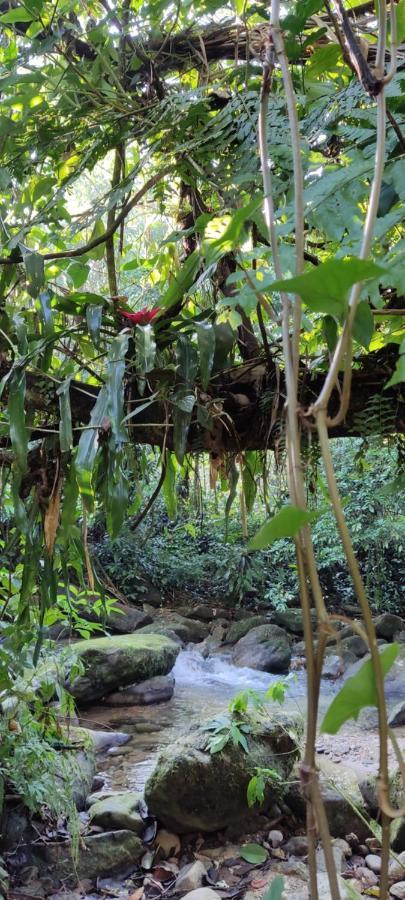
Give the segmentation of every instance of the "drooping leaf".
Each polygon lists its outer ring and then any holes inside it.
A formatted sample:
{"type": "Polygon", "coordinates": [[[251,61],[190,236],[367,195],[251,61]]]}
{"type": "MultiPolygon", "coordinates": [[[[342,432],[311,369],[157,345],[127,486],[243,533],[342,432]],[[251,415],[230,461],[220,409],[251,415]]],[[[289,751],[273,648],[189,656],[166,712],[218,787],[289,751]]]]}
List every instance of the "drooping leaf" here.
{"type": "Polygon", "coordinates": [[[264,863],[268,857],[268,853],[266,849],[260,845],[256,843],[247,843],[241,847],[240,852],[241,858],[248,862],[252,864],[258,865],[264,863]]]}
{"type": "Polygon", "coordinates": [[[332,354],[336,346],[338,333],[338,327],[335,319],[332,316],[328,315],[323,318],[322,323],[322,329],[325,340],[329,351],[330,351],[332,354]]]}
{"type": "Polygon", "coordinates": [[[319,514],[293,506],[286,505],[270,520],[266,523],[261,528],[251,540],[249,544],[249,550],[259,550],[264,549],[269,546],[275,541],[284,538],[289,538],[294,537],[303,526],[314,520],[319,514]]]}
{"type": "Polygon", "coordinates": [[[163,482],[162,491],[167,512],[171,520],[175,520],[177,513],[176,475],[174,459],[172,454],[167,450],[165,462],[165,477],[163,482]]]}
{"type": "Polygon", "coordinates": [[[347,309],[348,291],[355,283],[370,280],[385,272],[383,268],[371,261],[352,257],[345,259],[332,259],[315,267],[301,275],[292,278],[276,281],[269,285],[268,289],[272,291],[284,291],[288,293],[297,293],[311,310],[341,317],[347,309]]]}
{"type": "Polygon", "coordinates": [[[374,331],[374,320],[368,301],[364,301],[358,304],[353,324],[353,336],[355,340],[367,349],[371,341],[374,331]]]}
{"type": "Polygon", "coordinates": [[[29,22],[33,20],[33,16],[23,5],[4,13],[0,17],[0,23],[5,24],[12,24],[29,22]]]}
{"type": "Polygon", "coordinates": [[[44,268],[44,261],[42,255],[35,251],[31,252],[26,252],[24,255],[24,265],[26,270],[28,291],[33,298],[36,298],[44,284],[45,279],[44,268]]]}
{"type": "Polygon", "coordinates": [[[69,451],[73,444],[72,418],[71,415],[70,392],[71,375],[68,378],[64,380],[57,390],[57,394],[59,398],[60,421],[59,426],[59,435],[61,452],[64,453],[69,451]]]}
{"type": "Polygon", "coordinates": [[[95,346],[98,347],[100,340],[100,330],[102,322],[102,317],[103,311],[102,306],[90,304],[86,308],[86,319],[89,332],[95,346]]]}
{"type": "Polygon", "coordinates": [[[387,383],[384,387],[384,390],[392,386],[405,382],[405,340],[401,342],[399,354],[396,364],[395,370],[393,374],[387,383]]]}
{"type": "Polygon", "coordinates": [[[179,375],[184,381],[187,386],[192,385],[196,376],[198,369],[198,358],[197,351],[189,336],[180,335],[176,345],[176,357],[179,375]]]}
{"type": "Polygon", "coordinates": [[[100,390],[95,404],[91,413],[89,427],[84,430],[81,435],[78,446],[76,461],[76,472],[80,491],[88,508],[92,509],[93,501],[92,478],[93,468],[99,444],[99,429],[109,427],[108,413],[109,399],[107,388],[104,385],[100,390]]]}
{"type": "Polygon", "coordinates": [[[28,431],[26,425],[25,404],[25,398],[26,380],[24,371],[17,367],[13,372],[9,381],[8,409],[10,424],[10,435],[11,443],[15,457],[17,467],[21,476],[25,473],[27,469],[28,431]]]}
{"type": "Polygon", "coordinates": [[[108,396],[108,413],[110,420],[112,432],[115,440],[116,445],[126,442],[126,433],[123,426],[124,410],[124,388],[125,360],[128,347],[129,337],[128,333],[120,333],[114,340],[111,345],[107,366],[107,381],[106,385],[108,396]]]}
{"type": "Polygon", "coordinates": [[[156,349],[156,345],[153,328],[151,324],[143,326],[137,325],[135,329],[135,361],[138,378],[138,384],[141,395],[143,394],[146,383],[145,375],[153,369],[155,361],[156,349]]]}
{"type": "MultiPolygon", "coordinates": [[[[360,668],[356,675],[348,678],[343,686],[328,708],[321,725],[321,733],[336,734],[344,723],[351,718],[357,720],[359,713],[363,708],[377,706],[377,695],[374,671],[371,659],[368,659],[360,668]]],[[[380,653],[381,668],[384,679],[398,655],[399,648],[398,644],[394,643],[383,649],[380,653]]]]}
{"type": "Polygon", "coordinates": [[[179,270],[173,277],[168,288],[160,299],[159,306],[166,309],[170,308],[182,299],[183,297],[192,286],[200,261],[199,255],[194,250],[187,258],[185,262],[179,270]]]}
{"type": "Polygon", "coordinates": [[[212,369],[215,351],[215,329],[213,325],[209,323],[199,323],[196,328],[197,332],[200,366],[201,381],[204,389],[208,386],[212,369]]]}

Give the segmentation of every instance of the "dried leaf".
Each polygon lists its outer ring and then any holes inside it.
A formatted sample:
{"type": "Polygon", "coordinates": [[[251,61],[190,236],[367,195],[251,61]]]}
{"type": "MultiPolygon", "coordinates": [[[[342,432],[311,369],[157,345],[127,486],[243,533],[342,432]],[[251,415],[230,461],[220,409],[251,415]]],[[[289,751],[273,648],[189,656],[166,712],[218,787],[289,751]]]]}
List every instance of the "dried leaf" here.
{"type": "Polygon", "coordinates": [[[60,496],[62,483],[62,479],[59,477],[54,486],[44,518],[44,532],[45,542],[48,554],[51,558],[53,551],[59,523],[60,509],[60,496]]]}

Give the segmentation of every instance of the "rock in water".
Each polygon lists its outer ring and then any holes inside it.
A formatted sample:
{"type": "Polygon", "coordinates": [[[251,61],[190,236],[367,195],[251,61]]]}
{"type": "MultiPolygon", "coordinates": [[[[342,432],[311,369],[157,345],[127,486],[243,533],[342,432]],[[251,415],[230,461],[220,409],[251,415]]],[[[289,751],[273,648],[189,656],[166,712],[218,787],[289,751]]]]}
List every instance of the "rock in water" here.
{"type": "Polygon", "coordinates": [[[226,644],[235,644],[250,631],[254,628],[267,624],[264,616],[253,616],[233,623],[229,628],[226,635],[226,644]]]}
{"type": "MultiPolygon", "coordinates": [[[[209,733],[204,727],[199,726],[163,750],[145,787],[145,799],[151,814],[156,816],[167,828],[180,832],[195,831],[212,832],[240,822],[242,827],[248,811],[247,788],[253,772],[258,767],[274,769],[283,781],[287,778],[299,753],[297,740],[300,727],[297,721],[279,715],[269,722],[257,719],[253,733],[248,736],[249,755],[229,741],[221,752],[210,754],[207,748],[209,733]]],[[[257,809],[262,812],[271,805],[280,789],[279,781],[275,787],[269,782],[263,803],[257,809]]]]}
{"type": "Polygon", "coordinates": [[[395,705],[389,715],[388,724],[392,727],[399,727],[405,725],[405,700],[395,705]]]}
{"type": "Polygon", "coordinates": [[[233,660],[236,665],[257,669],[273,673],[282,673],[288,671],[291,660],[291,649],[290,640],[286,632],[277,625],[268,624],[254,628],[238,641],[233,650],[233,660]]]}
{"type": "Polygon", "coordinates": [[[104,703],[109,706],[146,705],[167,702],[173,696],[175,681],[173,676],[171,674],[164,676],[156,676],[137,685],[131,685],[124,690],[112,694],[105,698],[104,703]]]}
{"type": "Polygon", "coordinates": [[[400,617],[392,613],[384,612],[374,620],[375,629],[377,637],[387,640],[392,640],[397,632],[401,632],[404,626],[404,620],[400,617]]]}
{"type": "Polygon", "coordinates": [[[168,674],[173,666],[179,651],[178,645],[162,635],[150,634],[146,635],[138,633],[129,635],[91,639],[71,645],[70,650],[76,651],[84,666],[84,674],[77,677],[67,687],[77,701],[83,704],[90,703],[120,688],[155,676],[168,674]]]}
{"type": "Polygon", "coordinates": [[[142,796],[135,792],[124,792],[126,793],[113,794],[92,804],[90,810],[90,819],[93,824],[112,830],[126,829],[140,835],[142,834],[145,828],[145,823],[139,812],[139,802],[142,796]]]}

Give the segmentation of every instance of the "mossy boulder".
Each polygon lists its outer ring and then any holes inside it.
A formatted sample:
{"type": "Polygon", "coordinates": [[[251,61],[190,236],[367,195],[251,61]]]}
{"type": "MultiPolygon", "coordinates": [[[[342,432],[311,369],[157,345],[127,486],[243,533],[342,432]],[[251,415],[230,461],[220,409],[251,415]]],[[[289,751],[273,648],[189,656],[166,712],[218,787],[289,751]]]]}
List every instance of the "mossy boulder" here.
{"type": "Polygon", "coordinates": [[[235,622],[230,626],[226,634],[226,644],[235,644],[249,632],[254,628],[266,624],[266,618],[263,616],[254,616],[235,622]]]}
{"type": "MultiPolygon", "coordinates": [[[[302,612],[301,609],[286,609],[282,611],[277,611],[272,615],[272,619],[277,625],[298,636],[302,636],[304,632],[302,612]]],[[[313,609],[311,612],[311,618],[314,626],[316,623],[316,613],[313,609]]]]}
{"type": "Polygon", "coordinates": [[[145,823],[140,814],[139,809],[139,803],[142,796],[138,793],[129,791],[124,793],[112,794],[92,804],[90,810],[90,819],[93,825],[100,826],[109,830],[123,829],[131,831],[139,835],[141,835],[145,829],[145,823]]]}
{"type": "Polygon", "coordinates": [[[238,641],[233,650],[233,660],[236,665],[261,670],[272,673],[282,673],[288,671],[291,660],[291,645],[290,638],[284,630],[276,625],[268,624],[254,628],[238,641]]]}
{"type": "Polygon", "coordinates": [[[190,619],[175,613],[168,612],[157,616],[152,624],[141,628],[139,633],[160,633],[167,634],[174,633],[184,643],[198,643],[203,641],[209,634],[209,628],[207,624],[200,621],[190,619]]]}
{"type": "Polygon", "coordinates": [[[34,849],[33,854],[33,861],[38,867],[40,874],[50,878],[55,885],[61,882],[69,886],[76,885],[78,881],[86,879],[94,881],[99,877],[114,875],[127,876],[137,868],[137,863],[144,851],[143,843],[133,831],[125,830],[115,831],[89,835],[81,839],[78,859],[74,864],[70,843],[48,843],[34,849]]]}
{"type": "Polygon", "coordinates": [[[273,769],[282,779],[269,781],[263,802],[257,809],[261,812],[265,811],[279,794],[281,784],[288,776],[298,755],[298,739],[300,727],[297,721],[279,715],[270,720],[252,720],[252,733],[248,735],[249,754],[229,740],[221,752],[210,754],[207,745],[209,734],[206,728],[199,726],[164,749],[158,759],[156,767],[146,784],[145,797],[149,810],[167,829],[182,833],[192,831],[213,832],[231,825],[240,825],[242,832],[248,811],[247,787],[256,767],[273,769]]]}
{"type": "Polygon", "coordinates": [[[84,672],[66,685],[78,703],[86,704],[112,693],[119,688],[144,681],[154,676],[168,674],[173,666],[179,651],[178,645],[164,636],[157,634],[137,634],[91,639],[73,644],[70,649],[77,653],[84,666],[84,672]]]}

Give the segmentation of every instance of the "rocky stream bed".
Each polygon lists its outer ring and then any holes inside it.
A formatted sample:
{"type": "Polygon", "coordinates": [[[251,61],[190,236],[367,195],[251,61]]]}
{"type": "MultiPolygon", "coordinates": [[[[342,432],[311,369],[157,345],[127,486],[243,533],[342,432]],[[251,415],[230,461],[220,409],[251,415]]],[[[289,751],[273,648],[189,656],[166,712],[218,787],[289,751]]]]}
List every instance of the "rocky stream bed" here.
{"type": "MultiPolygon", "coordinates": [[[[153,900],[185,897],[189,900],[260,900],[276,876],[284,877],[284,897],[295,900],[309,898],[304,802],[300,791],[298,769],[306,704],[306,673],[299,611],[291,610],[274,618],[248,615],[232,621],[229,613],[202,606],[183,611],[126,609],[108,628],[122,633],[79,643],[78,650],[86,671],[69,686],[78,703],[78,721],[66,725],[81,828],[78,857],[73,864],[64,824],[52,830],[32,819],[17,801],[5,806],[3,817],[2,854],[7,871],[2,882],[12,900],[50,897],[54,900],[99,900],[102,896],[127,900],[153,900]],[[263,696],[269,686],[288,674],[288,687],[282,708],[271,702],[248,735],[249,755],[229,741],[219,753],[208,753],[209,724],[226,714],[234,694],[251,688],[263,696]],[[247,785],[257,766],[274,770],[279,778],[270,780],[261,802],[250,810],[246,798],[247,785]],[[250,843],[259,848],[260,859],[248,859],[250,843]]],[[[379,840],[366,823],[376,815],[376,775],[378,764],[378,735],[375,710],[364,710],[358,722],[349,721],[336,736],[321,735],[316,748],[343,899],[351,886],[366,896],[378,896],[379,840]]],[[[398,639],[401,651],[386,681],[388,707],[398,743],[405,750],[405,621],[385,614],[376,621],[381,644],[398,639]]],[[[321,717],[342,683],[362,665],[366,646],[344,628],[337,643],[330,642],[323,681],[320,712],[321,717]]],[[[391,897],[405,898],[405,817],[394,824],[390,869],[391,897]]],[[[318,851],[319,895],[325,900],[330,896],[322,850],[318,851]]],[[[393,801],[400,805],[396,758],[391,751],[393,801]]]]}

